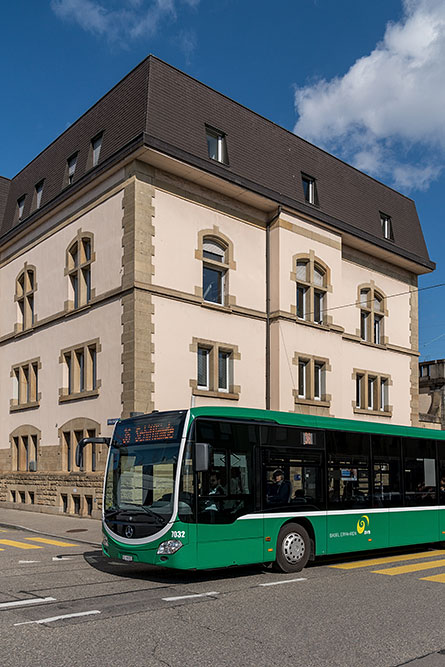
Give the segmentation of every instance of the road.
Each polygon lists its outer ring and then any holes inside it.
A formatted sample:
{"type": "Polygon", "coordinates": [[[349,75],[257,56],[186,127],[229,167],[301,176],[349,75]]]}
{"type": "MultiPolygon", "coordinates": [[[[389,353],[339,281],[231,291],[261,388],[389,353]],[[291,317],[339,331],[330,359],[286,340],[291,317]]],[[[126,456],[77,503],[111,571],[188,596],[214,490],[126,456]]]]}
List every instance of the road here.
{"type": "Polygon", "coordinates": [[[261,667],[287,665],[357,667],[393,667],[408,663],[413,667],[445,667],[445,551],[433,547],[381,553],[354,561],[342,558],[320,561],[296,575],[283,575],[263,567],[248,567],[207,572],[176,572],[142,565],[107,562],[97,549],[71,539],[57,539],[23,531],[0,529],[0,665],[7,667],[74,666],[102,667],[213,666],[243,665],[261,667]]]}

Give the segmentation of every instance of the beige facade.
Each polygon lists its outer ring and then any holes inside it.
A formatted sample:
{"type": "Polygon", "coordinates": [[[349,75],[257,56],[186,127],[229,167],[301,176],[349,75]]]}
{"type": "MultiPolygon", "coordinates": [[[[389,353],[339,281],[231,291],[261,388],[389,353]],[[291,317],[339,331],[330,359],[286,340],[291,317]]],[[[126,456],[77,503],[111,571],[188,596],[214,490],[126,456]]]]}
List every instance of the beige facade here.
{"type": "MultiPolygon", "coordinates": [[[[122,146],[94,169],[87,168],[76,184],[65,184],[42,209],[29,212],[26,226],[17,223],[0,240],[0,504],[33,510],[99,516],[106,447],[97,445],[87,452],[84,470],[77,470],[74,457],[77,442],[85,436],[111,436],[109,420],[138,413],[206,405],[251,407],[404,425],[419,425],[417,277],[433,266],[429,260],[391,244],[394,239],[380,238],[379,207],[408,206],[401,196],[370,180],[360,186],[368,199],[375,197],[376,231],[340,220],[335,195],[326,213],[302,191],[301,173],[296,169],[295,200],[252,180],[227,171],[228,163],[199,153],[207,147],[204,124],[195,162],[183,153],[158,149],[146,141],[122,146]]],[[[244,169],[243,153],[230,152],[244,169]]],[[[331,173],[325,172],[326,189],[332,188],[331,173]]],[[[267,166],[274,177],[280,161],[267,166]]],[[[286,131],[264,125],[263,133],[279,131],[286,131]]],[[[183,135],[170,139],[180,148],[183,135]]],[[[348,166],[336,164],[333,173],[348,166]]]]}

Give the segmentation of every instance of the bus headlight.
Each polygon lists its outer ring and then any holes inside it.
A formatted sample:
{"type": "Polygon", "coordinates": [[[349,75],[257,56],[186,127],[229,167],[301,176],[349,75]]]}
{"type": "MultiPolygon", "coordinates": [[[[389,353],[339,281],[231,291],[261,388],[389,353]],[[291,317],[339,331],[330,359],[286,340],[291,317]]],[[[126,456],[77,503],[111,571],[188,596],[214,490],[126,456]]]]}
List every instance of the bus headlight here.
{"type": "Polygon", "coordinates": [[[102,543],[104,547],[109,547],[108,537],[105,535],[103,535],[103,538],[102,543]]]}
{"type": "Polygon", "coordinates": [[[181,541],[176,539],[172,539],[161,543],[158,548],[157,553],[159,555],[171,555],[177,552],[183,545],[181,541]]]}

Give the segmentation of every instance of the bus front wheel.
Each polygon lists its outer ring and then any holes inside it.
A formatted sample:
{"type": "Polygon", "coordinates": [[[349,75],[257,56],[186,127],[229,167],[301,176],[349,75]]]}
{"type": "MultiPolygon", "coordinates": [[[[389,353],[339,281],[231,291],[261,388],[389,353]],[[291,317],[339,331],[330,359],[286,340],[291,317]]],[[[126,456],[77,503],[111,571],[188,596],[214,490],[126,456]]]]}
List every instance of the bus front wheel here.
{"type": "Polygon", "coordinates": [[[310,539],[308,534],[304,527],[298,524],[291,523],[282,527],[278,535],[276,555],[276,566],[278,570],[286,573],[299,572],[304,568],[308,561],[310,554],[310,539]]]}

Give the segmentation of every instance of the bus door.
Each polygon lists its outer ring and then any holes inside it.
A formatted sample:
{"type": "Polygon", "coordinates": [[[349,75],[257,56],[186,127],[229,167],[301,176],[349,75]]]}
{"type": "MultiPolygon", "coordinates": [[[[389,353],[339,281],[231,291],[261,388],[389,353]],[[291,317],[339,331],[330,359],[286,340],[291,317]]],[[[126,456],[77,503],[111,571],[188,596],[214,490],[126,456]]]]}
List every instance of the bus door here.
{"type": "Polygon", "coordinates": [[[253,424],[207,419],[198,419],[196,426],[196,441],[210,443],[210,463],[208,471],[197,473],[196,487],[198,491],[197,500],[197,560],[199,568],[207,568],[263,562],[263,518],[257,510],[255,499],[254,452],[258,439],[259,426],[253,424]]]}
{"type": "Polygon", "coordinates": [[[265,516],[265,538],[271,538],[271,543],[265,542],[265,550],[264,559],[267,560],[267,549],[276,544],[278,533],[281,526],[287,518],[297,521],[299,517],[306,519],[310,522],[314,531],[317,555],[325,553],[326,545],[326,519],[324,489],[324,452],[299,448],[272,448],[262,448],[262,505],[265,516]]]}
{"type": "Polygon", "coordinates": [[[439,541],[445,541],[445,443],[441,442],[438,442],[439,454],[439,522],[439,541]]]}

